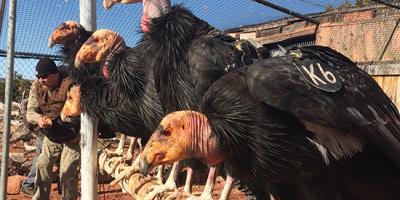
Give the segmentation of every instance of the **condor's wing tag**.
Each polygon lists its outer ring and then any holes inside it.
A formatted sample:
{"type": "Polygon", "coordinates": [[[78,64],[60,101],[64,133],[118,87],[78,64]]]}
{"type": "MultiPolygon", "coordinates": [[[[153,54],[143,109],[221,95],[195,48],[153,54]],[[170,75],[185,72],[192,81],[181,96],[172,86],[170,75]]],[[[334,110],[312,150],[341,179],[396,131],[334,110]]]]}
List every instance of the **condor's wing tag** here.
{"type": "Polygon", "coordinates": [[[293,63],[307,82],[319,89],[328,92],[336,92],[342,88],[342,83],[337,75],[333,69],[333,67],[327,63],[323,62],[320,60],[312,60],[307,59],[303,60],[295,60],[293,63]]]}

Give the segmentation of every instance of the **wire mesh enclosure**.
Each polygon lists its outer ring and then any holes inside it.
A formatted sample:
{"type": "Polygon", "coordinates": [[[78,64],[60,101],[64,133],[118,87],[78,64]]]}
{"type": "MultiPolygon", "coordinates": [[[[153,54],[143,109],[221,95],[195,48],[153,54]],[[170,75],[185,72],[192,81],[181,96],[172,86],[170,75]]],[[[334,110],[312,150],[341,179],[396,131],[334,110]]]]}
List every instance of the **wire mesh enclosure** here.
{"type": "MultiPolygon", "coordinates": [[[[400,1],[388,0],[329,0],[273,0],[269,1],[253,0],[172,0],[172,4],[181,4],[189,9],[197,16],[217,28],[238,39],[246,39],[257,47],[263,47],[269,56],[274,56],[285,50],[301,46],[319,45],[331,47],[356,62],[358,66],[373,76],[378,83],[396,105],[400,107],[400,1]]],[[[35,66],[39,58],[46,57],[54,59],[59,66],[63,65],[62,58],[56,48],[49,48],[47,42],[49,36],[55,27],[68,20],[79,21],[79,0],[26,0],[18,1],[16,17],[16,35],[13,91],[12,101],[21,101],[28,96],[31,83],[35,78],[35,66]]],[[[140,22],[142,14],[142,4],[126,5],[118,4],[110,10],[103,9],[101,0],[96,0],[97,18],[97,29],[110,29],[120,34],[125,40],[128,46],[133,47],[143,36],[140,26],[140,22]]],[[[7,61],[7,32],[9,5],[9,0],[0,0],[0,102],[5,98],[4,90],[7,61]]],[[[94,138],[89,138],[89,143],[84,138],[81,146],[90,146],[89,153],[81,153],[90,156],[82,157],[82,160],[90,160],[92,166],[97,166],[96,160],[97,148],[91,140],[96,141],[97,137],[94,133],[94,138]]],[[[89,133],[95,132],[97,125],[88,123],[88,126],[82,126],[82,130],[90,130],[89,133]]],[[[86,191],[86,186],[95,186],[97,179],[93,183],[83,184],[82,191],[86,191]]],[[[85,113],[82,121],[87,122],[91,120],[85,113]]],[[[96,167],[92,167],[91,172],[96,173],[96,167]]],[[[8,141],[7,137],[3,137],[4,141],[8,141]]],[[[88,199],[82,194],[82,199],[88,199]]],[[[83,175],[81,180],[86,180],[83,175]]]]}

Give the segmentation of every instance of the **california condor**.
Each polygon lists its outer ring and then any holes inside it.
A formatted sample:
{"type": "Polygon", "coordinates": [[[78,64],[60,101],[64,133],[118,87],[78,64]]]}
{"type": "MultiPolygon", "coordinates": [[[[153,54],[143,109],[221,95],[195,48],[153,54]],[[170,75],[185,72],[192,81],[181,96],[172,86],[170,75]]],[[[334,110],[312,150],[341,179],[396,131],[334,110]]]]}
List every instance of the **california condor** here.
{"type": "MultiPolygon", "coordinates": [[[[147,33],[149,42],[153,46],[158,50],[153,62],[154,78],[155,85],[159,95],[161,103],[166,113],[187,109],[194,110],[198,110],[202,97],[212,83],[231,70],[252,63],[250,55],[244,54],[235,47],[234,43],[235,39],[225,34],[194,15],[188,10],[181,6],[174,6],[167,12],[162,13],[160,17],[152,18],[148,23],[149,29],[147,33]]],[[[200,197],[210,199],[212,195],[213,181],[208,180],[204,191],[200,197]]],[[[259,192],[254,188],[250,188],[260,199],[265,198],[265,194],[259,192]]],[[[211,166],[210,173],[214,173],[216,166],[211,166]]],[[[190,194],[190,189],[184,191],[190,194]]],[[[226,181],[229,184],[233,184],[233,182],[226,181]]],[[[214,178],[214,174],[208,176],[214,178]]],[[[226,185],[228,188],[233,185],[226,185]]],[[[224,193],[223,196],[229,196],[224,193]]]]}
{"type": "MultiPolygon", "coordinates": [[[[116,132],[130,132],[139,130],[131,120],[135,119],[129,111],[129,106],[127,101],[123,98],[119,101],[116,97],[117,105],[123,105],[118,109],[114,109],[116,106],[112,104],[113,100],[107,99],[107,96],[112,96],[118,92],[110,88],[108,82],[104,76],[98,64],[86,64],[84,69],[78,70],[73,66],[76,54],[84,42],[90,37],[93,32],[86,31],[83,26],[76,22],[72,21],[66,21],[55,29],[49,37],[49,48],[58,45],[59,49],[59,53],[64,57],[63,64],[69,67],[73,70],[72,76],[79,85],[74,87],[73,91],[68,93],[68,98],[61,113],[61,118],[79,118],[81,111],[81,107],[100,122],[98,124],[100,138],[107,138],[114,137],[116,132]],[[82,94],[82,106],[80,105],[81,101],[82,94]],[[95,97],[96,101],[92,101],[95,97]]],[[[122,135],[118,146],[115,152],[106,152],[110,155],[122,155],[126,136],[122,135]]],[[[137,138],[132,137],[130,147],[128,150],[128,160],[132,156],[130,153],[137,138]]]]}
{"type": "MultiPolygon", "coordinates": [[[[108,79],[88,80],[86,84],[81,84],[81,93],[85,92],[86,95],[81,95],[81,103],[88,113],[112,127],[118,129],[128,135],[142,138],[144,145],[152,132],[158,124],[164,114],[157,94],[154,87],[154,83],[150,66],[152,61],[151,57],[145,55],[152,55],[151,49],[147,46],[145,41],[139,43],[136,47],[130,48],[126,46],[122,37],[116,33],[109,30],[96,30],[92,35],[82,46],[76,57],[75,65],[79,70],[83,69],[89,64],[96,64],[100,68],[106,69],[108,79]]],[[[115,183],[135,171],[137,171],[137,164],[133,163],[131,167],[119,176],[113,183],[115,183]]]]}
{"type": "Polygon", "coordinates": [[[279,199],[332,200],[356,200],[397,199],[400,194],[400,118],[398,110],[374,80],[346,57],[328,47],[312,46],[290,51],[285,56],[267,59],[233,71],[219,79],[205,92],[198,111],[177,111],[165,116],[145,147],[140,160],[141,173],[146,174],[148,170],[157,165],[170,163],[186,158],[195,157],[210,165],[223,162],[229,175],[253,187],[270,188],[275,197],[279,199]]]}

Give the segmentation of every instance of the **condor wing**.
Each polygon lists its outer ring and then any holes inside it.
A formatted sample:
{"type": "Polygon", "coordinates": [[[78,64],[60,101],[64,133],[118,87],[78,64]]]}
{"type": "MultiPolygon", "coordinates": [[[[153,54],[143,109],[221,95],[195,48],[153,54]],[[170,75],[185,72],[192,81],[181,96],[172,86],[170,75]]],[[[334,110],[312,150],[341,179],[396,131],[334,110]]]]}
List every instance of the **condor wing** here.
{"type": "Polygon", "coordinates": [[[311,124],[315,127],[325,128],[316,135],[327,149],[334,152],[333,147],[341,149],[342,156],[351,156],[351,152],[357,151],[354,142],[341,141],[345,138],[355,140],[361,143],[371,144],[394,159],[400,165],[400,119],[398,110],[377,84],[368,74],[357,68],[355,64],[342,55],[326,47],[307,47],[294,52],[290,55],[283,57],[277,57],[257,63],[249,67],[247,80],[249,89],[253,95],[266,104],[292,114],[301,121],[311,124]],[[325,140],[321,138],[330,138],[325,140]]]}

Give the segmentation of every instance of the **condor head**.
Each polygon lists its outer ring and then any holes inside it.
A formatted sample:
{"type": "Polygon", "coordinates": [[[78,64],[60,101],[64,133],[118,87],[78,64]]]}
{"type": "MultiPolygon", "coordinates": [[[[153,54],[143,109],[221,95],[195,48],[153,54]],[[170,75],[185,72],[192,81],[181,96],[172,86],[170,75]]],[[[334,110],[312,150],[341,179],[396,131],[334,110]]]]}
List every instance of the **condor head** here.
{"type": "Polygon", "coordinates": [[[187,123],[184,115],[175,112],[166,116],[160,123],[158,127],[149,140],[141,154],[140,161],[140,170],[142,174],[146,174],[154,167],[164,164],[170,164],[188,157],[189,156],[186,148],[189,141],[188,132],[190,131],[188,127],[184,127],[187,123]]]}
{"type": "Polygon", "coordinates": [[[61,114],[61,119],[64,121],[68,121],[68,119],[80,116],[81,112],[80,103],[80,86],[76,85],[73,85],[69,90],[67,93],[67,99],[62,109],[61,114]]]}
{"type": "Polygon", "coordinates": [[[51,34],[48,39],[48,45],[51,49],[55,44],[59,44],[64,45],[67,43],[72,42],[78,39],[83,31],[85,31],[85,30],[82,25],[76,22],[72,21],[66,21],[57,27],[51,34]]]}
{"type": "Polygon", "coordinates": [[[168,164],[184,159],[193,157],[199,159],[205,163],[211,165],[217,164],[223,160],[223,157],[216,142],[215,138],[210,137],[211,131],[207,118],[202,114],[194,111],[178,111],[169,114],[162,119],[157,129],[152,135],[141,154],[139,162],[140,170],[141,174],[146,174],[153,168],[159,165],[168,164]]]}
{"type": "Polygon", "coordinates": [[[125,49],[126,47],[125,43],[122,37],[115,32],[105,29],[101,29],[94,32],[91,36],[81,47],[76,56],[75,61],[75,67],[79,69],[85,63],[101,63],[113,58],[112,57],[121,50],[125,49]]]}

